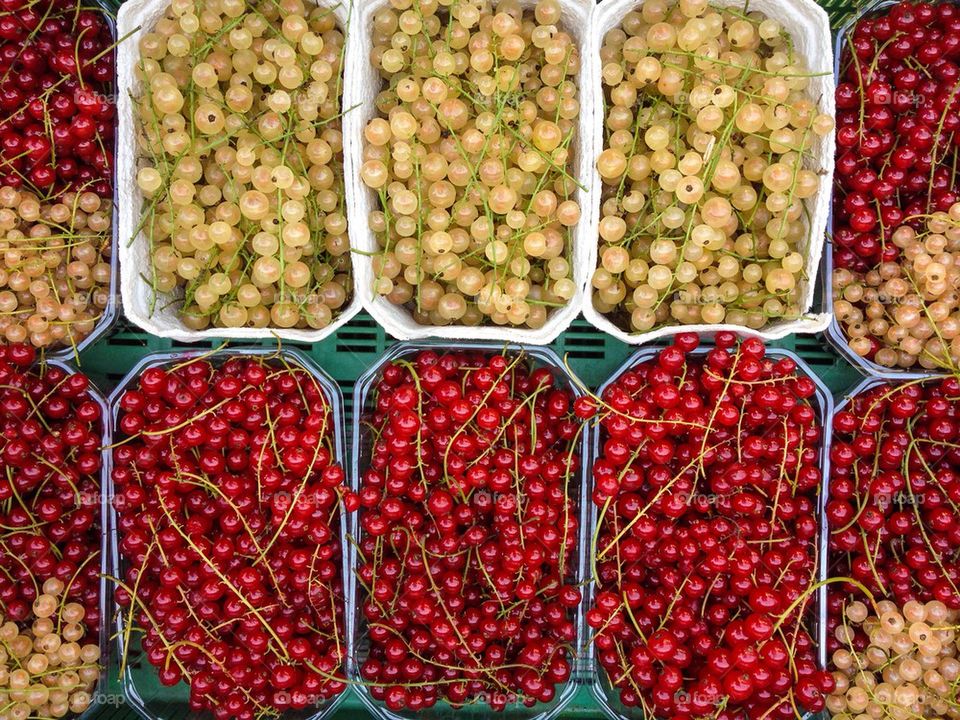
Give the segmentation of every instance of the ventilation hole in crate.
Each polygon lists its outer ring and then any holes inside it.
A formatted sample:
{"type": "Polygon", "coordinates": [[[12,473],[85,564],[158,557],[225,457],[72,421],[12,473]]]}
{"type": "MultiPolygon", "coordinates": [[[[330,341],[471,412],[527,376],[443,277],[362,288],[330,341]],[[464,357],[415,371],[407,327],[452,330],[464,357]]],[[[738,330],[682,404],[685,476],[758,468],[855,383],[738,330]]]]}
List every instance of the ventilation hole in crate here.
{"type": "Polygon", "coordinates": [[[106,344],[109,346],[130,347],[146,347],[147,344],[143,335],[131,332],[126,332],[118,333],[109,338],[106,344]]]}
{"type": "Polygon", "coordinates": [[[350,417],[353,407],[353,399],[354,381],[340,381],[339,383],[343,397],[344,406],[346,414],[350,417]]]}
{"type": "Polygon", "coordinates": [[[795,343],[795,352],[807,359],[823,358],[836,359],[831,351],[825,339],[821,338],[815,338],[809,341],[799,342],[795,343]]]}
{"type": "Polygon", "coordinates": [[[591,337],[589,336],[583,337],[569,336],[564,339],[563,346],[563,351],[571,356],[571,358],[582,359],[593,359],[602,360],[605,356],[605,350],[603,338],[596,336],[591,337]]]}
{"type": "Polygon", "coordinates": [[[199,343],[190,343],[181,341],[171,340],[169,343],[169,350],[172,352],[187,352],[199,350],[212,349],[220,344],[213,344],[205,342],[199,343]]]}
{"type": "Polygon", "coordinates": [[[126,375],[122,373],[107,372],[105,375],[107,382],[106,388],[101,388],[102,391],[107,392],[111,392],[121,381],[126,375]]]}
{"type": "Polygon", "coordinates": [[[377,351],[379,346],[380,334],[376,327],[356,327],[350,326],[338,331],[336,338],[336,351],[345,353],[366,354],[377,351]]]}
{"type": "Polygon", "coordinates": [[[796,346],[808,348],[812,350],[825,349],[826,347],[823,338],[818,335],[796,335],[793,339],[796,346]]]}

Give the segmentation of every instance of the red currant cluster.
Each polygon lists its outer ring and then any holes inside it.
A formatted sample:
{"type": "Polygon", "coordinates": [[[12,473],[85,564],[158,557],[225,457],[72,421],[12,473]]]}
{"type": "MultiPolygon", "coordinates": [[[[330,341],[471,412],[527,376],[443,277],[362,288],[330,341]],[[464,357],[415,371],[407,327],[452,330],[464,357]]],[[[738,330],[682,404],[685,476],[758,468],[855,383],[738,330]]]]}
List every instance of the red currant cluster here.
{"type": "Polygon", "coordinates": [[[114,73],[113,36],[102,10],[84,7],[79,0],[0,0],[0,156],[0,185],[20,187],[25,181],[41,190],[65,188],[91,190],[103,197],[112,196],[111,170],[114,136],[114,107],[111,96],[114,73]]]}
{"type": "Polygon", "coordinates": [[[837,179],[834,206],[834,258],[836,266],[864,272],[881,262],[897,261],[898,247],[888,241],[889,233],[906,221],[934,210],[946,212],[958,200],[953,169],[960,137],[960,99],[956,90],[960,77],[960,8],[949,1],[937,4],[905,0],[891,7],[886,13],[860,20],[851,32],[841,60],[841,73],[836,93],[838,155],[836,165],[837,179]]]}
{"type": "MultiPolygon", "coordinates": [[[[960,452],[955,442],[960,428],[960,378],[950,377],[940,380],[916,381],[897,385],[882,383],[856,395],[834,417],[831,457],[830,499],[826,513],[831,530],[830,549],[838,559],[831,574],[853,579],[881,598],[889,598],[901,606],[912,599],[919,602],[940,601],[952,609],[960,609],[960,564],[956,563],[960,550],[960,452]]],[[[841,617],[843,603],[850,593],[860,594],[852,584],[830,595],[830,651],[839,647],[832,632],[841,617]]]]}
{"type": "Polygon", "coordinates": [[[42,365],[31,371],[36,351],[29,345],[0,345],[0,464],[5,471],[0,479],[0,570],[0,609],[4,618],[29,625],[32,620],[32,605],[45,581],[54,578],[65,585],[67,598],[84,606],[85,640],[97,644],[100,621],[101,536],[100,479],[103,421],[101,405],[91,397],[88,378],[53,365],[42,365]]]}
{"type": "Polygon", "coordinates": [[[499,710],[514,702],[549,702],[571,673],[570,647],[577,640],[574,613],[581,600],[577,582],[578,516],[581,422],[572,414],[573,394],[549,367],[538,366],[525,354],[425,351],[387,363],[377,378],[362,423],[366,446],[361,452],[360,529],[358,573],[360,613],[370,648],[359,669],[371,695],[392,710],[418,711],[444,700],[456,706],[479,701],[499,710]]]}
{"type": "Polygon", "coordinates": [[[671,345],[622,373],[607,386],[598,402],[601,451],[595,463],[593,500],[599,509],[595,554],[596,597],[587,617],[601,666],[625,706],[642,706],[649,717],[668,718],[793,718],[795,710],[820,711],[834,684],[830,675],[817,667],[815,646],[805,622],[818,572],[816,541],[822,431],[815,402],[816,383],[799,372],[793,358],[767,356],[763,342],[749,338],[738,345],[733,333],[717,333],[715,347],[702,354],[690,354],[699,345],[697,335],[681,334],[671,345]]]}
{"type": "Polygon", "coordinates": [[[334,413],[322,385],[305,369],[261,357],[239,356],[219,364],[200,358],[179,365],[147,368],[119,400],[118,429],[122,440],[113,451],[114,506],[118,514],[119,550],[125,563],[124,586],[116,592],[119,605],[143,632],[142,649],[166,686],[184,680],[190,685],[190,706],[194,711],[211,710],[215,718],[250,720],[306,707],[344,690],[344,602],[339,500],[344,491],[344,473],[336,454],[334,413]]]}

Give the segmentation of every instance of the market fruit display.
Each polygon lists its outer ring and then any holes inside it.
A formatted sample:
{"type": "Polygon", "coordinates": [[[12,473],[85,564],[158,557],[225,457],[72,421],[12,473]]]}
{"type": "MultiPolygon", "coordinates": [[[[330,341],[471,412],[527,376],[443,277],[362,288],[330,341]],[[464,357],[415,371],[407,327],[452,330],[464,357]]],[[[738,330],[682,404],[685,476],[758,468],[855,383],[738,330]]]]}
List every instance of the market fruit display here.
{"type": "Polygon", "coordinates": [[[0,486],[0,687],[7,718],[57,718],[84,712],[90,705],[101,673],[100,654],[101,610],[101,449],[105,419],[86,376],[55,365],[35,365],[36,351],[28,344],[0,344],[0,466],[5,470],[0,486]]]}
{"type": "Polygon", "coordinates": [[[952,344],[957,334],[956,291],[953,262],[956,209],[946,218],[960,198],[956,186],[956,163],[960,124],[960,63],[960,9],[954,4],[903,1],[862,17],[851,27],[844,40],[836,95],[837,117],[837,149],[833,234],[834,292],[838,322],[853,352],[887,369],[957,369],[957,353],[952,344]],[[894,292],[885,292],[879,285],[893,279],[894,292]]]}
{"type": "Polygon", "coordinates": [[[645,717],[784,718],[824,709],[824,696],[834,689],[833,677],[818,666],[813,624],[819,575],[818,544],[818,497],[821,490],[822,409],[814,380],[806,376],[791,357],[769,353],[757,338],[738,341],[732,333],[720,332],[713,348],[695,355],[698,336],[681,333],[672,344],[619,373],[595,400],[581,403],[581,414],[599,423],[599,454],[593,465],[593,501],[599,513],[592,548],[595,594],[587,617],[604,686],[627,708],[641,708],[645,717]]]}
{"type": "MultiPolygon", "coordinates": [[[[132,712],[227,720],[294,720],[328,715],[349,692],[375,716],[467,715],[558,716],[584,684],[611,717],[674,720],[960,720],[960,197],[955,182],[960,123],[960,4],[897,0],[852,21],[842,37],[835,119],[824,114],[819,62],[776,4],[719,7],[706,0],[636,0],[592,38],[576,0],[370,0],[354,24],[350,3],[334,0],[163,0],[130,6],[134,37],[118,38],[109,11],[73,0],[0,0],[0,720],[80,717],[120,692],[132,712]],[[431,342],[387,348],[347,334],[309,352],[336,358],[338,379],[356,379],[355,347],[370,368],[354,387],[353,436],[345,436],[341,390],[300,351],[238,347],[151,355],[120,381],[109,409],[87,375],[49,356],[70,351],[92,377],[118,377],[143,354],[129,333],[90,348],[115,314],[115,47],[126,40],[131,60],[120,75],[133,129],[120,154],[136,227],[128,235],[140,298],[167,335],[252,336],[329,330],[355,307],[351,254],[358,255],[364,302],[407,328],[485,327],[480,333],[539,337],[590,294],[589,318],[621,337],[674,331],[669,344],[642,349],[593,394],[553,352],[519,345],[431,342]],[[770,348],[756,335],[779,334],[809,312],[825,200],[823,154],[837,140],[831,291],[841,351],[864,370],[941,371],[936,378],[864,381],[838,407],[798,355],[770,348]],[[357,108],[341,100],[351,72],[374,80],[357,108]],[[361,112],[352,136],[340,129],[346,112],[361,112]],[[586,224],[600,222],[586,249],[577,244],[586,224]]],[[[571,334],[561,342],[595,381],[623,349],[571,334]]]]}
{"type": "Polygon", "coordinates": [[[384,81],[375,101],[376,113],[364,129],[361,180],[378,196],[378,206],[367,218],[378,243],[373,258],[374,294],[410,311],[415,321],[424,325],[493,324],[536,329],[544,325],[552,309],[568,304],[577,292],[573,269],[572,229],[579,223],[582,209],[575,196],[582,183],[571,174],[581,108],[577,83],[582,53],[564,22],[559,0],[540,0],[533,5],[507,0],[486,3],[445,3],[392,0],[373,16],[371,62],[384,81]]]}
{"type": "Polygon", "coordinates": [[[582,595],[578,583],[582,424],[573,413],[574,395],[561,371],[522,353],[423,349],[386,362],[371,383],[361,419],[357,559],[358,648],[367,648],[358,658],[359,678],[371,696],[392,711],[422,711],[441,702],[454,707],[484,704],[495,711],[552,702],[570,679],[577,639],[576,613],[582,595]]]}
{"type": "Polygon", "coordinates": [[[328,326],[352,297],[351,266],[343,192],[343,144],[340,101],[345,38],[334,8],[292,0],[253,6],[241,0],[214,3],[174,0],[163,17],[139,39],[140,60],[137,70],[142,89],[136,101],[139,165],[136,182],[144,198],[140,228],[148,243],[152,266],[142,271],[154,294],[152,312],[173,302],[185,328],[286,328],[321,329],[328,326]]]}
{"type": "Polygon", "coordinates": [[[803,299],[808,293],[811,248],[817,244],[809,225],[809,203],[822,188],[813,151],[833,128],[832,118],[820,112],[811,85],[812,74],[781,23],[756,11],[713,7],[704,0],[647,0],[604,35],[600,56],[604,101],[604,145],[596,163],[602,182],[598,262],[592,278],[593,307],[624,332],[640,333],[671,325],[724,323],[758,329],[778,320],[796,319],[806,310],[803,299]]]}
{"type": "Polygon", "coordinates": [[[340,503],[345,493],[344,472],[335,442],[339,419],[331,404],[333,400],[315,376],[286,357],[238,355],[226,358],[198,358],[147,367],[119,398],[112,475],[122,573],[117,592],[126,663],[131,661],[131,639],[135,639],[163,685],[188,684],[190,710],[211,712],[214,718],[250,719],[281,716],[285,711],[312,707],[344,691],[345,623],[340,503]]]}

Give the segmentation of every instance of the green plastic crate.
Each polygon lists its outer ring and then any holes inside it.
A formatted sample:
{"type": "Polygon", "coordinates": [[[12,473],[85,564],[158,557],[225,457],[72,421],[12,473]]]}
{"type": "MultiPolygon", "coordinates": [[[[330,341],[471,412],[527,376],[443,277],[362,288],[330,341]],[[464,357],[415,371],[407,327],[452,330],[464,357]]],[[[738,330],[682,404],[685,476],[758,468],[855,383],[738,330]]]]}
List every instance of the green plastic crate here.
{"type": "MultiPolygon", "coordinates": [[[[367,314],[361,313],[331,337],[314,345],[290,343],[309,355],[337,380],[343,391],[348,419],[351,412],[353,383],[393,341],[367,314]]],[[[85,350],[78,358],[83,369],[106,394],[146,353],[182,349],[194,349],[206,345],[181,343],[151,336],[121,319],[110,335],[85,350]]],[[[586,385],[596,389],[618,368],[635,349],[595,329],[580,317],[552,346],[556,352],[567,359],[571,368],[586,385]]],[[[822,334],[790,337],[772,344],[792,350],[804,358],[835,394],[843,393],[863,377],[834,352],[822,334]]],[[[109,701],[93,720],[128,720],[137,717],[135,712],[122,704],[122,695],[114,668],[104,691],[109,701]]],[[[602,714],[588,687],[582,687],[559,717],[568,720],[601,718],[602,714]]],[[[336,720],[351,720],[370,717],[357,698],[350,691],[332,718],[336,720]]],[[[835,27],[856,8],[856,4],[845,0],[818,0],[828,12],[835,27]]],[[[177,693],[178,689],[161,688],[158,682],[157,693],[177,693]]],[[[219,342],[208,342],[210,348],[219,347],[219,342]]]]}

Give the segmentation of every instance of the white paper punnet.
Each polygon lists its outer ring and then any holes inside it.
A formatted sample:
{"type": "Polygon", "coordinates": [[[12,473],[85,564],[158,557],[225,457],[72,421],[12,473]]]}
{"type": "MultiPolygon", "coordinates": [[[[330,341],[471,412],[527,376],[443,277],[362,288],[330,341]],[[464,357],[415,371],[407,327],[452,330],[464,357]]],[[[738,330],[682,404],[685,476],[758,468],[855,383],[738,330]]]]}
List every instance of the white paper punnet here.
{"type": "MultiPolygon", "coordinates": [[[[121,295],[124,313],[130,320],[151,334],[180,341],[191,342],[214,338],[246,339],[250,340],[277,337],[291,341],[316,342],[330,335],[360,311],[362,305],[355,289],[352,298],[328,326],[322,329],[246,328],[210,328],[200,331],[188,329],[178,317],[179,302],[177,294],[158,294],[154,304],[154,290],[143,277],[148,274],[151,262],[149,241],[143,232],[138,232],[144,200],[136,181],[138,162],[136,142],[137,124],[133,99],[141,93],[141,84],[136,77],[135,70],[139,61],[139,42],[141,35],[151,30],[169,7],[171,0],[129,0],[120,7],[117,22],[118,37],[123,39],[117,46],[118,131],[117,144],[118,247],[119,251],[121,295]]],[[[349,0],[315,0],[319,6],[333,9],[340,26],[347,31],[349,24],[349,0]]]]}
{"type": "MultiPolygon", "coordinates": [[[[545,324],[541,329],[494,325],[470,326],[461,325],[431,326],[417,323],[408,309],[394,304],[373,292],[374,273],[371,253],[377,250],[377,241],[368,224],[369,212],[379,208],[379,200],[375,192],[363,184],[360,177],[364,127],[377,113],[374,101],[382,86],[381,74],[370,64],[372,19],[387,4],[387,0],[364,0],[356,5],[347,46],[344,100],[345,176],[351,246],[363,254],[354,254],[355,289],[365,308],[390,335],[403,340],[436,337],[455,339],[490,340],[535,344],[548,344],[560,335],[578,314],[583,303],[583,289],[589,280],[596,243],[599,208],[596,200],[599,185],[590,178],[594,175],[596,106],[586,95],[596,58],[590,51],[590,20],[594,5],[588,0],[559,0],[562,12],[560,23],[581,50],[581,66],[576,80],[580,94],[581,109],[576,136],[571,144],[573,163],[571,173],[586,189],[576,189],[575,198],[582,210],[580,222],[571,230],[571,266],[577,291],[565,307],[551,309],[545,324]]],[[[537,0],[519,0],[524,8],[533,7],[537,0]]]]}
{"type": "MultiPolygon", "coordinates": [[[[823,331],[830,322],[830,314],[813,312],[813,303],[829,217],[835,155],[834,133],[815,140],[806,166],[820,175],[820,186],[816,195],[805,201],[809,218],[808,242],[806,250],[806,280],[802,286],[801,308],[804,314],[797,320],[772,322],[761,330],[753,330],[743,326],[727,324],[668,325],[643,333],[627,333],[593,308],[591,279],[585,282],[583,314],[592,325],[626,343],[641,344],[681,332],[711,333],[728,330],[755,335],[768,340],[777,340],[794,333],[807,334],[823,331]]],[[[832,39],[827,13],[812,0],[750,0],[748,7],[778,21],[792,38],[796,49],[812,75],[808,91],[822,113],[835,117],[835,87],[832,39]]],[[[592,18],[590,57],[598,58],[605,34],[619,25],[628,13],[643,6],[642,0],[605,0],[597,6],[592,18]]],[[[599,153],[603,148],[603,93],[598,59],[590,67],[591,75],[581,90],[596,113],[593,143],[599,153]]],[[[599,213],[600,193],[600,177],[592,167],[592,186],[598,188],[591,198],[599,213]]],[[[588,261],[590,272],[597,266],[598,238],[595,234],[588,261]]],[[[743,0],[710,0],[710,5],[716,7],[743,7],[743,0]]]]}

